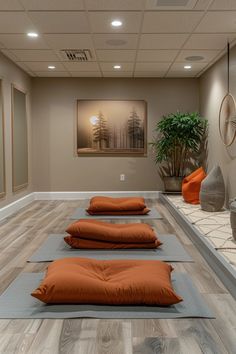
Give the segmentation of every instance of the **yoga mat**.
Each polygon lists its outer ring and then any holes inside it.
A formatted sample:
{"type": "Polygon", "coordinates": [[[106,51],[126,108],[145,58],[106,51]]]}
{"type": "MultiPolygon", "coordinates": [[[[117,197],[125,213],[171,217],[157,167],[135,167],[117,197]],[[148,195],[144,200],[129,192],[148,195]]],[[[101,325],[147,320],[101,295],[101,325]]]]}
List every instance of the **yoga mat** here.
{"type": "Polygon", "coordinates": [[[179,262],[189,262],[193,261],[176,237],[175,235],[162,235],[158,236],[163,245],[156,249],[123,249],[119,250],[115,249],[109,250],[97,250],[73,249],[65,243],[64,238],[65,235],[59,234],[51,234],[29,260],[29,262],[44,262],[51,261],[62,258],[73,257],[83,257],[103,260],[106,259],[124,259],[157,260],[179,262]]]}
{"type": "Polygon", "coordinates": [[[141,220],[150,219],[162,219],[162,217],[159,213],[155,208],[150,208],[150,212],[148,214],[144,215],[99,215],[93,216],[88,214],[84,208],[77,208],[72,216],[69,217],[69,219],[77,220],[82,219],[98,219],[102,220],[107,219],[122,219],[126,220],[125,219],[131,220],[129,219],[143,219],[141,220]]]}
{"type": "Polygon", "coordinates": [[[38,286],[44,275],[43,273],[21,273],[11,284],[0,297],[0,319],[39,319],[43,318],[52,319],[79,318],[108,318],[112,319],[141,318],[150,318],[167,319],[195,317],[202,318],[214,318],[212,313],[204,301],[202,297],[187,274],[183,273],[175,273],[172,278],[174,288],[177,293],[185,299],[181,303],[168,307],[146,306],[129,306],[79,305],[69,304],[71,305],[47,305],[32,297],[30,294],[38,286]]]}

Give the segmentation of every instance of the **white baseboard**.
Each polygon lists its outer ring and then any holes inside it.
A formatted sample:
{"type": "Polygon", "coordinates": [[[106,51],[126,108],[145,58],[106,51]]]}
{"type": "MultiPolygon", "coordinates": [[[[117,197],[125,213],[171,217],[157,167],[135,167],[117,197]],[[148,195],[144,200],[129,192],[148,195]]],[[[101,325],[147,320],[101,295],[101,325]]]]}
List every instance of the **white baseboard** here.
{"type": "Polygon", "coordinates": [[[103,195],[113,197],[141,196],[148,199],[154,199],[159,198],[159,191],[93,191],[91,192],[34,192],[27,195],[7,205],[0,209],[0,220],[1,220],[11,215],[29,204],[35,200],[76,200],[89,199],[94,196],[101,196],[103,195]]]}
{"type": "Polygon", "coordinates": [[[1,220],[11,215],[16,212],[20,209],[26,206],[36,199],[35,198],[34,193],[31,193],[27,195],[5,206],[0,209],[0,220],[1,220]]]}
{"type": "Polygon", "coordinates": [[[145,198],[153,199],[159,197],[159,192],[157,191],[87,191],[85,192],[36,192],[34,193],[36,201],[37,200],[71,200],[88,199],[95,196],[99,196],[120,197],[137,196],[141,196],[145,198]]]}

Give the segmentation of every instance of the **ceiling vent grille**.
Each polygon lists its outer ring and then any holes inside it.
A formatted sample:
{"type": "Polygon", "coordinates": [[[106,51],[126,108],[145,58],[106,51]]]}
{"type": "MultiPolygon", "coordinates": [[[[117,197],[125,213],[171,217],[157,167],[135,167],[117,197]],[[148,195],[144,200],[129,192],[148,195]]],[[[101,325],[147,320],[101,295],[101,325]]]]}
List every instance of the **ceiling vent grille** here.
{"type": "Polygon", "coordinates": [[[87,62],[92,60],[92,58],[91,51],[88,49],[68,49],[64,50],[61,50],[60,52],[63,58],[63,60],[75,61],[80,62],[87,62]]]}
{"type": "Polygon", "coordinates": [[[175,9],[179,9],[183,10],[192,9],[194,8],[197,2],[197,0],[156,0],[156,7],[158,7],[161,9],[168,9],[170,10],[175,9]]]}

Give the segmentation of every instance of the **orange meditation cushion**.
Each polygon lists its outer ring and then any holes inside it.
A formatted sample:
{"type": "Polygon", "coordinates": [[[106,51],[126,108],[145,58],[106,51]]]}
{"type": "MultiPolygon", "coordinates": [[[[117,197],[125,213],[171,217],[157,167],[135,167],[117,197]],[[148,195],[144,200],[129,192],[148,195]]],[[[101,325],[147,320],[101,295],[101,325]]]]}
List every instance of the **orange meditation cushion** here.
{"type": "Polygon", "coordinates": [[[182,186],[182,195],[185,202],[192,204],[198,204],[200,203],[199,198],[201,183],[204,179],[206,175],[202,167],[196,170],[188,176],[183,179],[182,186]]]}

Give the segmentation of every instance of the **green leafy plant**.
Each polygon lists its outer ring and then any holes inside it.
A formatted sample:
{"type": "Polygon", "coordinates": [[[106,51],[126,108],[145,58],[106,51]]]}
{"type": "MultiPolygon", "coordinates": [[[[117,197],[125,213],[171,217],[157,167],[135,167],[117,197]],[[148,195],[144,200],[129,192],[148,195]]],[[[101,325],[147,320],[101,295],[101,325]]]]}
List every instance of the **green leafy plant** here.
{"type": "Polygon", "coordinates": [[[186,113],[176,112],[163,117],[160,121],[156,123],[155,131],[156,136],[150,144],[154,150],[155,156],[155,163],[159,165],[159,171],[161,176],[181,177],[186,175],[186,170],[189,165],[190,160],[194,158],[198,153],[201,145],[206,136],[207,128],[207,121],[196,112],[190,113],[186,113]]]}

